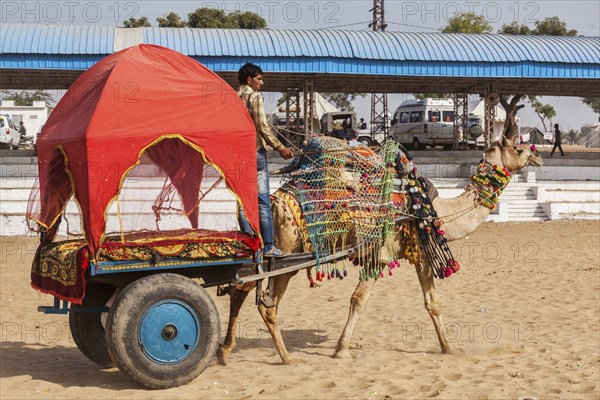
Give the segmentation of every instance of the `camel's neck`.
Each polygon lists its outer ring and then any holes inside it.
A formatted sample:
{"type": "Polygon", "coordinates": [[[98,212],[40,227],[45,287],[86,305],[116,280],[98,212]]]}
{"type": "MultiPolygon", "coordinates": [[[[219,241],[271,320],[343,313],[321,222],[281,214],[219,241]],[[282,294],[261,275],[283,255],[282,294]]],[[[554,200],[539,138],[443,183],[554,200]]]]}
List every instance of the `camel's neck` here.
{"type": "Polygon", "coordinates": [[[445,223],[445,229],[448,240],[454,240],[462,238],[475,230],[488,216],[491,208],[495,207],[499,196],[510,180],[510,174],[506,169],[486,162],[479,165],[477,172],[472,178],[471,183],[462,195],[452,199],[446,199],[436,198],[433,203],[435,209],[438,215],[445,223]]]}
{"type": "Polygon", "coordinates": [[[487,218],[490,213],[490,209],[480,204],[480,200],[478,194],[471,190],[466,191],[457,197],[448,199],[438,197],[433,200],[433,205],[439,218],[445,222],[444,229],[446,232],[446,238],[450,241],[463,238],[472,232],[487,218]]]}

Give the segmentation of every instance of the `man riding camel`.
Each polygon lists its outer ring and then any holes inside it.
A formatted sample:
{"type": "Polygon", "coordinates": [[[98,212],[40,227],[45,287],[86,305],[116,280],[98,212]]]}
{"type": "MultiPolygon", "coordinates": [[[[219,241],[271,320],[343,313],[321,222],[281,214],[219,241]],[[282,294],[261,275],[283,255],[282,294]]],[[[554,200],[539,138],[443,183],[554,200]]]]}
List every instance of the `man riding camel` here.
{"type": "MultiPolygon", "coordinates": [[[[281,143],[272,132],[267,122],[264,109],[264,99],[259,92],[263,85],[263,72],[260,67],[251,63],[247,63],[240,68],[238,75],[240,86],[238,94],[244,103],[253,121],[256,128],[257,171],[260,225],[260,232],[263,238],[265,255],[278,257],[285,256],[284,252],[274,247],[273,240],[274,236],[270,201],[269,178],[266,151],[267,145],[277,150],[284,159],[289,159],[293,157],[292,151],[281,143]]],[[[241,230],[248,233],[253,233],[243,211],[240,206],[238,219],[241,230]]]]}

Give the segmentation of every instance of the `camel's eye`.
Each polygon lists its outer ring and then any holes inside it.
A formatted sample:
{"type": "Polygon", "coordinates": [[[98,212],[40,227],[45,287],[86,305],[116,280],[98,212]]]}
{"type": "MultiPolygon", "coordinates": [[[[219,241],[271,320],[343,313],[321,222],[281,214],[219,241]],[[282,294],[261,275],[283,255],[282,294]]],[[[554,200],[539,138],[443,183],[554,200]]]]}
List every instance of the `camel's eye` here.
{"type": "Polygon", "coordinates": [[[524,150],[521,148],[516,148],[515,146],[515,151],[516,149],[517,153],[521,154],[524,150]]]}

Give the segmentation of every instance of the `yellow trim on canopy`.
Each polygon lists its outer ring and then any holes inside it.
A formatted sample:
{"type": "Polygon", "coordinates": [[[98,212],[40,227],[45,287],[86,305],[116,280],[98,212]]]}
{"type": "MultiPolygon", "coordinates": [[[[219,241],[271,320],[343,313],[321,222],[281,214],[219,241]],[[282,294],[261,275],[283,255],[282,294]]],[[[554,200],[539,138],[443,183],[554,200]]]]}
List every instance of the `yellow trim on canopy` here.
{"type": "MultiPolygon", "coordinates": [[[[105,240],[106,232],[106,226],[108,218],[108,211],[121,192],[124,181],[129,173],[130,172],[141,163],[141,159],[145,151],[156,144],[165,139],[170,139],[175,138],[180,140],[185,144],[197,151],[202,155],[204,162],[214,168],[225,181],[226,187],[229,191],[236,199],[237,203],[244,209],[244,205],[239,196],[231,189],[227,178],[221,169],[212,162],[208,160],[203,150],[198,146],[180,134],[168,134],[158,137],[149,144],[140,150],[137,161],[125,171],[121,177],[117,192],[117,194],[110,199],[104,211],[104,217],[103,232],[100,238],[99,248],[105,240]]],[[[261,245],[264,246],[264,244],[259,227],[253,227],[261,242],[261,245]]],[[[94,260],[97,260],[97,254],[94,254],[94,260]]],[[[86,236],[86,243],[88,242],[88,238],[86,236]]],[[[119,220],[121,217],[119,214],[119,220]]]]}

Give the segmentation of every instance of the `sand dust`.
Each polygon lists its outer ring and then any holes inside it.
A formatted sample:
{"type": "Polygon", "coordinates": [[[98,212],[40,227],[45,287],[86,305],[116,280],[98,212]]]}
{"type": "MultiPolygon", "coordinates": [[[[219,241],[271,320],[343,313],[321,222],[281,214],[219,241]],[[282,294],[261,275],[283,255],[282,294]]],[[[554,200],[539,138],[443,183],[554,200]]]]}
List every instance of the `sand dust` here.
{"type": "MultiPolygon", "coordinates": [[[[485,223],[467,239],[451,244],[463,268],[458,274],[436,284],[442,303],[442,316],[455,354],[441,354],[431,321],[423,306],[421,290],[414,270],[407,263],[378,282],[352,339],[352,358],[341,360],[331,357],[347,316],[349,299],[357,281],[357,270],[351,268],[347,280],[326,282],[320,289],[310,289],[304,273],[294,277],[280,307],[281,324],[288,349],[297,362],[292,365],[282,365],[250,295],[242,310],[238,331],[239,343],[226,367],[212,363],[203,374],[189,385],[162,391],[143,391],[116,369],[102,370],[80,353],[69,334],[67,316],[36,313],[37,305],[50,305],[53,300],[29,287],[29,270],[36,242],[36,238],[2,238],[0,318],[2,326],[0,399],[66,399],[243,398],[345,398],[394,399],[435,397],[441,399],[515,399],[519,398],[598,399],[600,370],[600,225],[598,221],[560,221],[539,223],[485,223]]],[[[228,306],[228,297],[215,297],[224,325],[228,306]]]]}

